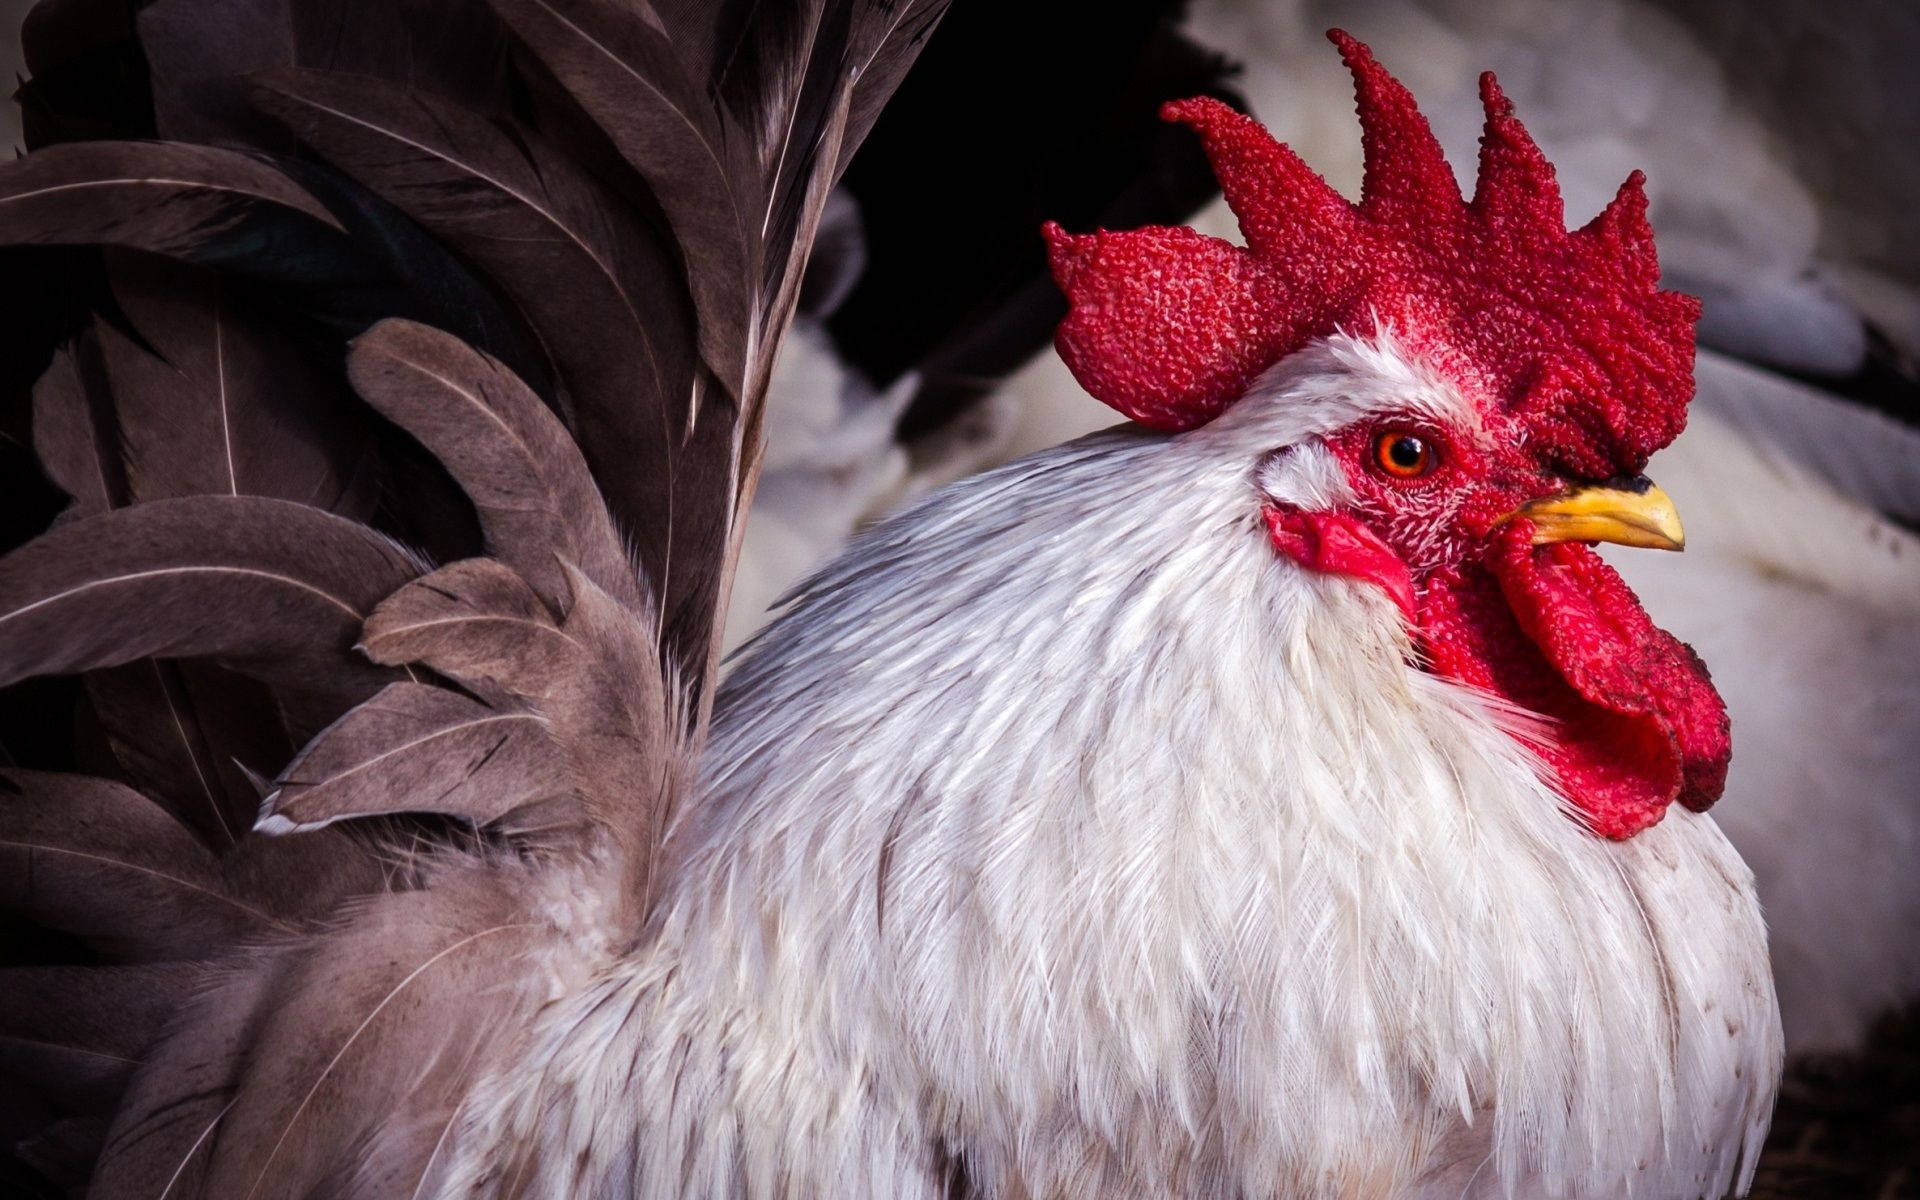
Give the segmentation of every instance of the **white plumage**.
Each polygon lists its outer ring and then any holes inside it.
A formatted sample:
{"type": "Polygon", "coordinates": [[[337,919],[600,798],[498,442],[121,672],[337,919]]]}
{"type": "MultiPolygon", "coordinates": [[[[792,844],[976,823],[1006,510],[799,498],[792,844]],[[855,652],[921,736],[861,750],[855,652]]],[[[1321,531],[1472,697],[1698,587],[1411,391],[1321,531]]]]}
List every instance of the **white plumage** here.
{"type": "Polygon", "coordinates": [[[1417,668],[1399,612],[1371,586],[1307,573],[1275,554],[1258,525],[1263,503],[1341,498],[1318,436],[1377,411],[1465,414],[1439,383],[1383,348],[1340,340],[1300,355],[1217,422],[1169,441],[1122,430],[1096,435],[953,486],[858,540],[758,641],[722,693],[703,793],[668,839],[664,911],[651,944],[542,1012],[524,1053],[478,1090],[448,1148],[437,1195],[941,1196],[946,1152],[987,1196],[1718,1196],[1750,1173],[1777,1082],[1778,1024],[1751,878],[1711,818],[1681,811],[1624,844],[1598,839],[1572,819],[1506,725],[1520,718],[1417,668]]]}

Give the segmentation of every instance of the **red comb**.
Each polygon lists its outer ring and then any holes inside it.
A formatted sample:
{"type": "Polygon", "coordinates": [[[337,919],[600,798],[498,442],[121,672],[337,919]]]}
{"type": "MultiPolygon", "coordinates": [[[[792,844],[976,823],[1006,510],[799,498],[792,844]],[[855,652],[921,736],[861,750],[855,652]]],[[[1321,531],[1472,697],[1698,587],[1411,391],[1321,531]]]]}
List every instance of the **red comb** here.
{"type": "Polygon", "coordinates": [[[1604,211],[1582,230],[1567,232],[1554,170],[1522,126],[1490,73],[1480,79],[1486,115],[1475,195],[1465,201],[1434,135],[1406,89],[1377,63],[1365,46],[1337,29],[1330,34],[1355,79],[1366,164],[1361,201],[1352,205],[1253,120],[1208,97],[1169,103],[1162,115],[1196,130],[1247,242],[1245,249],[1186,229],[1161,227],[1077,235],[1046,226],[1054,275],[1072,305],[1056,336],[1060,354],[1089,393],[1140,423],[1171,431],[1193,428],[1220,414],[1264,370],[1314,337],[1390,323],[1400,341],[1450,371],[1471,394],[1486,395],[1522,419],[1538,455],[1561,470],[1591,478],[1638,472],[1649,455],[1679,434],[1691,396],[1696,300],[1661,289],[1640,174],[1635,171],[1604,211]]]}

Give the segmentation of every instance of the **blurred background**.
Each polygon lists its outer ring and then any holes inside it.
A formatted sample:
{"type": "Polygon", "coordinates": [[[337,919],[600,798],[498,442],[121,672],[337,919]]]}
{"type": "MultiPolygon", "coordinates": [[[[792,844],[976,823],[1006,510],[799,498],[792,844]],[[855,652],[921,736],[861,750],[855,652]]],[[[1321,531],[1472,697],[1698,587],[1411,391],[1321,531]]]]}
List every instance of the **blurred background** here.
{"type": "MultiPolygon", "coordinates": [[[[1572,224],[1585,223],[1633,168],[1645,170],[1666,283],[1704,298],[1697,398],[1689,431],[1650,467],[1686,516],[1687,555],[1611,555],[1657,620],[1702,651],[1733,711],[1736,754],[1718,817],[1754,869],[1768,914],[1793,1068],[1757,1190],[1762,1196],[1920,1196],[1920,715],[1920,72],[1920,2],[1891,0],[1207,0],[1187,6],[1114,0],[958,0],[836,195],[771,402],[767,462],[730,611],[729,644],[742,644],[793,587],[868,522],[952,479],[1114,422],[1114,415],[1082,394],[1048,348],[1062,305],[1045,273],[1038,223],[1055,218],[1072,229],[1184,222],[1238,241],[1191,136],[1154,120],[1161,100],[1208,91],[1249,109],[1345,193],[1357,193],[1361,156],[1349,80],[1323,33],[1337,25],[1359,36],[1416,95],[1458,171],[1470,174],[1480,127],[1477,73],[1492,68],[1558,172],[1572,224]]],[[[56,110],[70,139],[76,111],[153,122],[142,63],[121,44],[62,39],[68,16],[145,7],[120,0],[0,1],[0,68],[22,83],[16,104],[0,105],[0,144],[35,145],[56,110]],[[42,62],[22,59],[20,28],[36,21],[42,62]]]]}

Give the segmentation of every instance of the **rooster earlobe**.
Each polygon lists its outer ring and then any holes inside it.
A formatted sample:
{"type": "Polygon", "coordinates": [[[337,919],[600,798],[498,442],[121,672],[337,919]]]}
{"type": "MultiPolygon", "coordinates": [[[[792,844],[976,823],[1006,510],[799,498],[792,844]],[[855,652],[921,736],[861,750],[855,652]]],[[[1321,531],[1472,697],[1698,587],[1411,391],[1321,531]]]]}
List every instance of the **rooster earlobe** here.
{"type": "Polygon", "coordinates": [[[1542,234],[1563,235],[1565,231],[1564,207],[1554,168],[1516,116],[1513,104],[1504,94],[1492,72],[1484,72],[1480,79],[1480,90],[1485,116],[1472,211],[1484,221],[1495,226],[1509,223],[1530,226],[1542,234]]]}
{"type": "Polygon", "coordinates": [[[1353,224],[1353,207],[1290,149],[1250,117],[1209,96],[1169,102],[1161,108],[1162,119],[1187,125],[1201,137],[1203,149],[1250,249],[1263,257],[1292,257],[1311,243],[1335,241],[1353,224]]]}
{"type": "Polygon", "coordinates": [[[1426,118],[1420,112],[1410,92],[1375,59],[1367,46],[1340,29],[1328,33],[1353,77],[1363,142],[1364,170],[1360,211],[1375,222],[1413,228],[1455,218],[1465,209],[1458,183],[1426,118]]]}

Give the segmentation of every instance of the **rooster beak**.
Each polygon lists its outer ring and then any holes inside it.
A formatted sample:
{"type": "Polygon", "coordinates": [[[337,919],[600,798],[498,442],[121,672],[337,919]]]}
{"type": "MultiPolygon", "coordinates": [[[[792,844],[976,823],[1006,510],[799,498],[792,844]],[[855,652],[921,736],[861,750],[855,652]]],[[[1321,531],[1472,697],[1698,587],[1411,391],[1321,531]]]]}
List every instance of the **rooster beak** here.
{"type": "Polygon", "coordinates": [[[1628,546],[1679,551],[1685,547],[1684,531],[1677,512],[1668,494],[1644,476],[1622,477],[1601,484],[1580,487],[1525,503],[1512,515],[1528,519],[1534,526],[1533,543],[1537,545],[1569,541],[1604,542],[1628,546]]]}

